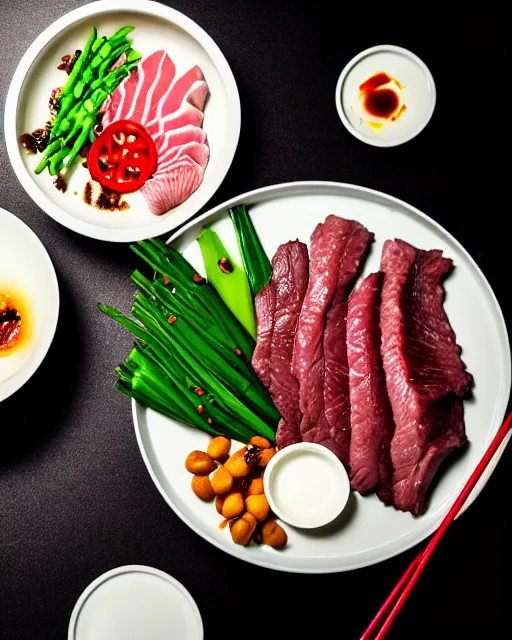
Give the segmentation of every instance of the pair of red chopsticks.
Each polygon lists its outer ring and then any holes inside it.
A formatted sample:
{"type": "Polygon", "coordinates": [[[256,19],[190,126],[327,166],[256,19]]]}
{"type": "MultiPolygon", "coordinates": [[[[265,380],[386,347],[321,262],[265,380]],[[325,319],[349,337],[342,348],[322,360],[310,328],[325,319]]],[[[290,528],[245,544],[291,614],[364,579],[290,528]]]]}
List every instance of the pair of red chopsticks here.
{"type": "Polygon", "coordinates": [[[382,640],[386,635],[394,620],[414,587],[434,550],[450,524],[455,518],[464,504],[474,487],[506,436],[512,425],[512,412],[506,419],[456,500],[427,546],[418,555],[409,566],[372,621],[362,636],[360,640],[382,640]]]}

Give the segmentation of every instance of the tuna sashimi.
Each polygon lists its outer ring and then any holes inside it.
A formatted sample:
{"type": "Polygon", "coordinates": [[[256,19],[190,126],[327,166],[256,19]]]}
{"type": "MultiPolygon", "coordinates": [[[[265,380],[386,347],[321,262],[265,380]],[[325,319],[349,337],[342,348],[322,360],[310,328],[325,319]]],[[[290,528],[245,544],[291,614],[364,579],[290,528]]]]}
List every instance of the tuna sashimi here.
{"type": "Polygon", "coordinates": [[[460,357],[460,349],[443,307],[444,291],[442,282],[452,268],[452,261],[442,256],[439,250],[422,251],[401,240],[387,241],[383,247],[381,269],[385,273],[381,302],[382,355],[388,393],[392,408],[395,425],[395,432],[391,442],[391,457],[394,471],[393,482],[393,501],[398,509],[411,512],[415,515],[422,513],[428,488],[441,463],[450,452],[466,443],[462,399],[473,382],[460,357]]]}
{"type": "Polygon", "coordinates": [[[162,172],[157,171],[153,177],[142,186],[141,191],[145,198],[151,211],[157,215],[168,211],[174,208],[183,202],[194,193],[202,182],[202,168],[187,156],[170,165],[167,169],[162,172]]]}
{"type": "Polygon", "coordinates": [[[350,433],[350,411],[349,376],[347,356],[346,331],[347,301],[364,255],[373,239],[373,234],[358,222],[350,221],[350,226],[345,233],[345,244],[340,261],[335,294],[327,314],[323,346],[325,365],[324,390],[325,414],[331,429],[331,435],[336,441],[341,453],[340,458],[346,465],[349,461],[350,433]]]}
{"type": "Polygon", "coordinates": [[[347,325],[347,355],[348,359],[351,421],[350,459],[351,484],[353,489],[364,495],[377,490],[379,496],[385,504],[392,504],[392,476],[393,472],[390,454],[390,444],[394,429],[391,407],[388,399],[380,352],[381,336],[379,323],[380,315],[379,309],[382,280],[382,272],[370,274],[351,294],[348,302],[347,325]]]}
{"type": "Polygon", "coordinates": [[[202,130],[203,112],[209,93],[208,85],[200,68],[196,65],[180,77],[175,78],[176,71],[174,63],[165,51],[156,51],[141,62],[136,72],[131,74],[113,93],[104,105],[102,123],[103,129],[115,121],[124,119],[136,121],[144,126],[152,136],[158,153],[158,165],[154,176],[145,183],[141,190],[151,211],[158,216],[183,203],[202,184],[205,169],[209,160],[209,149],[206,133],[202,130]]]}
{"type": "Polygon", "coordinates": [[[151,118],[155,118],[158,102],[172,83],[175,76],[175,66],[170,57],[163,51],[156,51],[147,57],[139,64],[136,72],[129,75],[112,94],[104,106],[102,124],[104,129],[114,121],[129,119],[144,124],[151,118]]]}
{"type": "Polygon", "coordinates": [[[270,357],[275,305],[275,290],[271,281],[255,296],[255,308],[257,323],[257,341],[252,358],[252,365],[254,369],[264,385],[269,389],[270,383],[270,357]]]}
{"type": "Polygon", "coordinates": [[[337,425],[331,427],[325,415],[324,386],[325,376],[324,343],[324,328],[328,312],[337,290],[341,262],[347,247],[347,241],[356,225],[364,229],[359,223],[331,215],[316,227],[311,237],[309,282],[299,319],[294,347],[293,370],[299,382],[300,390],[300,406],[303,416],[300,429],[303,440],[320,443],[328,447],[344,462],[348,462],[348,448],[340,445],[337,425]]]}
{"type": "Polygon", "coordinates": [[[297,240],[279,246],[272,260],[273,275],[272,282],[275,292],[275,305],[270,357],[270,392],[274,402],[282,417],[276,436],[276,442],[280,448],[301,441],[300,427],[301,413],[299,406],[299,384],[291,369],[297,324],[308,282],[308,269],[309,263],[307,246],[297,240]]]}

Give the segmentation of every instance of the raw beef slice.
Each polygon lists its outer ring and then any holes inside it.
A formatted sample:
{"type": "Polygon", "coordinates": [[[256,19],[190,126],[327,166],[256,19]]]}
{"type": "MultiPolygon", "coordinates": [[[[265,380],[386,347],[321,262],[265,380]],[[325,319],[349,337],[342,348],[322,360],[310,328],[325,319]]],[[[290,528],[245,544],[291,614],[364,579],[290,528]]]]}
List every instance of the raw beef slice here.
{"type": "Polygon", "coordinates": [[[381,335],[379,323],[380,313],[379,309],[382,280],[382,272],[370,274],[351,294],[348,303],[347,326],[347,353],[349,369],[350,408],[351,414],[350,471],[352,488],[364,496],[376,490],[384,504],[392,504],[392,478],[393,472],[390,454],[390,445],[394,427],[391,408],[387,394],[380,351],[381,335]]]}
{"type": "Polygon", "coordinates": [[[391,442],[391,457],[394,471],[393,484],[393,497],[396,508],[418,515],[423,511],[427,492],[432,479],[442,462],[450,452],[466,443],[462,400],[473,381],[460,357],[460,349],[443,307],[444,293],[442,282],[452,268],[452,261],[443,257],[440,250],[422,251],[401,240],[389,241],[383,247],[381,267],[385,275],[381,303],[382,358],[395,425],[395,432],[391,442]]]}
{"type": "Polygon", "coordinates": [[[323,346],[325,366],[324,389],[325,414],[333,435],[341,452],[341,460],[348,465],[349,461],[350,433],[350,413],[349,376],[347,355],[346,332],[347,303],[348,297],[360,267],[362,259],[374,237],[364,226],[356,222],[351,222],[351,226],[347,234],[345,247],[340,262],[336,290],[327,315],[323,346]]]}
{"type": "Polygon", "coordinates": [[[255,304],[257,331],[257,340],[252,359],[252,365],[258,376],[264,385],[268,388],[270,387],[270,358],[275,306],[275,290],[271,282],[258,292],[255,298],[255,304]]]}
{"type": "Polygon", "coordinates": [[[276,436],[276,441],[279,448],[301,441],[300,424],[302,415],[299,406],[299,385],[297,379],[291,369],[295,336],[297,324],[308,282],[308,270],[309,266],[308,251],[305,244],[296,240],[279,246],[272,260],[273,273],[272,283],[275,293],[275,305],[270,360],[270,392],[274,402],[282,417],[276,436]]]}
{"type": "MultiPolygon", "coordinates": [[[[300,429],[303,440],[319,443],[331,449],[344,463],[348,463],[348,448],[344,435],[337,424],[330,425],[325,413],[324,388],[325,384],[324,329],[330,307],[337,294],[339,284],[343,285],[345,271],[350,272],[355,262],[361,259],[356,257],[356,253],[348,248],[348,241],[356,229],[365,229],[359,223],[331,215],[316,227],[311,237],[309,283],[300,314],[295,341],[292,368],[299,382],[300,409],[303,415],[300,429]],[[347,262],[341,263],[346,254],[347,262]]],[[[344,328],[345,318],[331,317],[332,336],[339,335],[340,324],[344,328]]],[[[331,364],[335,346],[331,345],[328,355],[331,364]]],[[[349,291],[347,286],[345,290],[347,296],[349,291]]],[[[341,348],[346,351],[346,345],[341,348]]]]}

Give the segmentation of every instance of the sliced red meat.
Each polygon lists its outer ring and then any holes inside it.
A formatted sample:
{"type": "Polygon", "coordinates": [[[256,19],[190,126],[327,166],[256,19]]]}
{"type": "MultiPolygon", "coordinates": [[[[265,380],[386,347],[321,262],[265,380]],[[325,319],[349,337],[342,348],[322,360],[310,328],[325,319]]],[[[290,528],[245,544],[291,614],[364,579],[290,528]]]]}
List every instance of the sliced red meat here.
{"type": "Polygon", "coordinates": [[[472,384],[472,379],[460,357],[460,349],[443,307],[444,291],[442,282],[452,268],[452,261],[442,256],[442,252],[437,250],[427,251],[419,250],[403,241],[386,241],[383,249],[381,267],[385,275],[381,303],[382,355],[387,387],[395,424],[395,431],[391,444],[391,457],[394,471],[393,482],[393,500],[397,508],[418,515],[423,512],[429,486],[442,461],[456,448],[464,445],[467,441],[464,427],[462,398],[472,384]]]}
{"type": "Polygon", "coordinates": [[[279,246],[272,260],[273,273],[272,284],[275,291],[275,304],[270,359],[270,392],[274,402],[283,419],[280,424],[276,436],[276,442],[280,448],[296,442],[300,442],[302,438],[300,432],[301,414],[299,406],[299,384],[291,369],[297,324],[308,282],[308,271],[309,263],[307,246],[297,240],[279,246]]]}
{"type": "Polygon", "coordinates": [[[348,302],[347,325],[347,351],[349,370],[350,407],[351,415],[350,466],[352,488],[364,496],[376,490],[385,504],[392,504],[392,479],[393,471],[390,454],[390,444],[394,429],[393,418],[385,384],[384,374],[380,352],[381,336],[379,323],[380,315],[379,307],[382,282],[382,272],[370,274],[351,294],[348,302]]]}
{"type": "Polygon", "coordinates": [[[364,256],[373,238],[373,234],[357,222],[349,221],[350,225],[345,232],[345,244],[339,267],[336,291],[327,315],[323,345],[325,365],[324,390],[325,414],[331,429],[331,435],[335,440],[340,451],[340,458],[347,466],[349,462],[350,434],[350,406],[346,332],[347,300],[364,256]]]}
{"type": "MultiPolygon", "coordinates": [[[[348,242],[355,225],[362,226],[357,223],[330,214],[323,223],[317,225],[311,237],[309,282],[298,324],[294,347],[293,370],[299,382],[300,390],[300,408],[303,414],[301,425],[302,440],[320,443],[332,450],[343,462],[348,462],[348,450],[339,443],[338,425],[331,427],[325,415],[324,388],[325,371],[324,348],[324,329],[328,311],[337,291],[339,276],[345,269],[341,264],[348,242]]],[[[352,252],[347,252],[347,256],[352,256],[352,252]]]]}
{"type": "Polygon", "coordinates": [[[286,422],[282,417],[278,424],[276,435],[276,443],[279,450],[293,444],[303,441],[300,432],[300,427],[298,430],[295,424],[286,422]]]}
{"type": "Polygon", "coordinates": [[[257,323],[257,340],[255,349],[252,358],[252,365],[263,384],[268,388],[270,387],[270,364],[271,344],[274,318],[275,302],[275,291],[271,281],[255,296],[255,308],[257,323]]]}
{"type": "Polygon", "coordinates": [[[202,183],[209,158],[209,149],[206,134],[201,128],[203,120],[203,110],[210,91],[200,68],[197,65],[175,80],[175,66],[166,51],[158,51],[145,58],[138,66],[137,71],[131,74],[116,90],[105,104],[102,123],[103,128],[120,119],[131,119],[143,124],[153,138],[158,152],[158,166],[154,176],[145,183],[141,190],[151,211],[157,215],[163,214],[185,201],[202,183]]]}

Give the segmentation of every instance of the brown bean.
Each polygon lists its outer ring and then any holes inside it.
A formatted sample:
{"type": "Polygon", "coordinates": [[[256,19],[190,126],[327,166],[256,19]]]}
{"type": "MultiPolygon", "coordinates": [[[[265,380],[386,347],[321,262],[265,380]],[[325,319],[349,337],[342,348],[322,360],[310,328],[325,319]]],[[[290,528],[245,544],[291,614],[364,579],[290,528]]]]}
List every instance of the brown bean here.
{"type": "Polygon", "coordinates": [[[188,455],[185,462],[185,466],[187,470],[195,475],[209,475],[215,468],[215,463],[210,456],[203,452],[195,450],[188,455]]]}
{"type": "Polygon", "coordinates": [[[250,495],[258,495],[264,493],[264,489],[263,478],[253,478],[248,488],[245,493],[249,496],[250,495]]]}
{"type": "Polygon", "coordinates": [[[249,513],[245,513],[240,517],[230,523],[230,532],[234,542],[245,546],[249,544],[256,528],[257,522],[253,515],[249,513]]]}
{"type": "Polygon", "coordinates": [[[192,489],[197,496],[202,500],[206,502],[212,501],[215,496],[215,494],[211,484],[208,476],[194,475],[191,482],[192,489]]]}
{"type": "Polygon", "coordinates": [[[224,466],[220,466],[215,472],[212,477],[211,482],[214,491],[217,495],[224,494],[228,493],[232,489],[233,483],[233,477],[229,472],[224,466]]]}
{"type": "Polygon", "coordinates": [[[209,443],[207,451],[208,455],[215,460],[223,460],[228,456],[231,444],[231,440],[223,436],[216,436],[209,443]]]}
{"type": "Polygon", "coordinates": [[[221,495],[217,495],[215,499],[215,506],[217,511],[221,516],[222,514],[222,510],[225,497],[224,495],[220,496],[221,495]]]}
{"type": "Polygon", "coordinates": [[[264,543],[276,549],[282,549],[286,546],[287,540],[287,535],[283,528],[278,525],[274,520],[269,520],[262,525],[262,538],[264,543]]]}
{"type": "Polygon", "coordinates": [[[261,449],[265,449],[270,448],[271,445],[268,439],[265,438],[260,436],[254,436],[249,440],[249,444],[252,445],[260,447],[261,449]]]}
{"type": "Polygon", "coordinates": [[[268,517],[269,509],[269,504],[266,497],[263,493],[256,495],[249,495],[245,500],[245,504],[247,511],[253,515],[258,521],[262,522],[268,517]]]}
{"type": "Polygon", "coordinates": [[[264,467],[266,467],[271,458],[275,455],[276,451],[275,448],[271,448],[267,449],[263,449],[259,454],[259,466],[264,467]]]}
{"type": "Polygon", "coordinates": [[[227,495],[224,500],[222,508],[222,514],[224,518],[229,519],[240,515],[244,510],[244,500],[242,494],[238,492],[234,492],[227,495]]]}
{"type": "Polygon", "coordinates": [[[234,478],[242,477],[248,475],[251,469],[244,459],[244,455],[247,450],[245,446],[244,448],[234,453],[230,457],[226,462],[224,466],[230,473],[234,478]]]}

